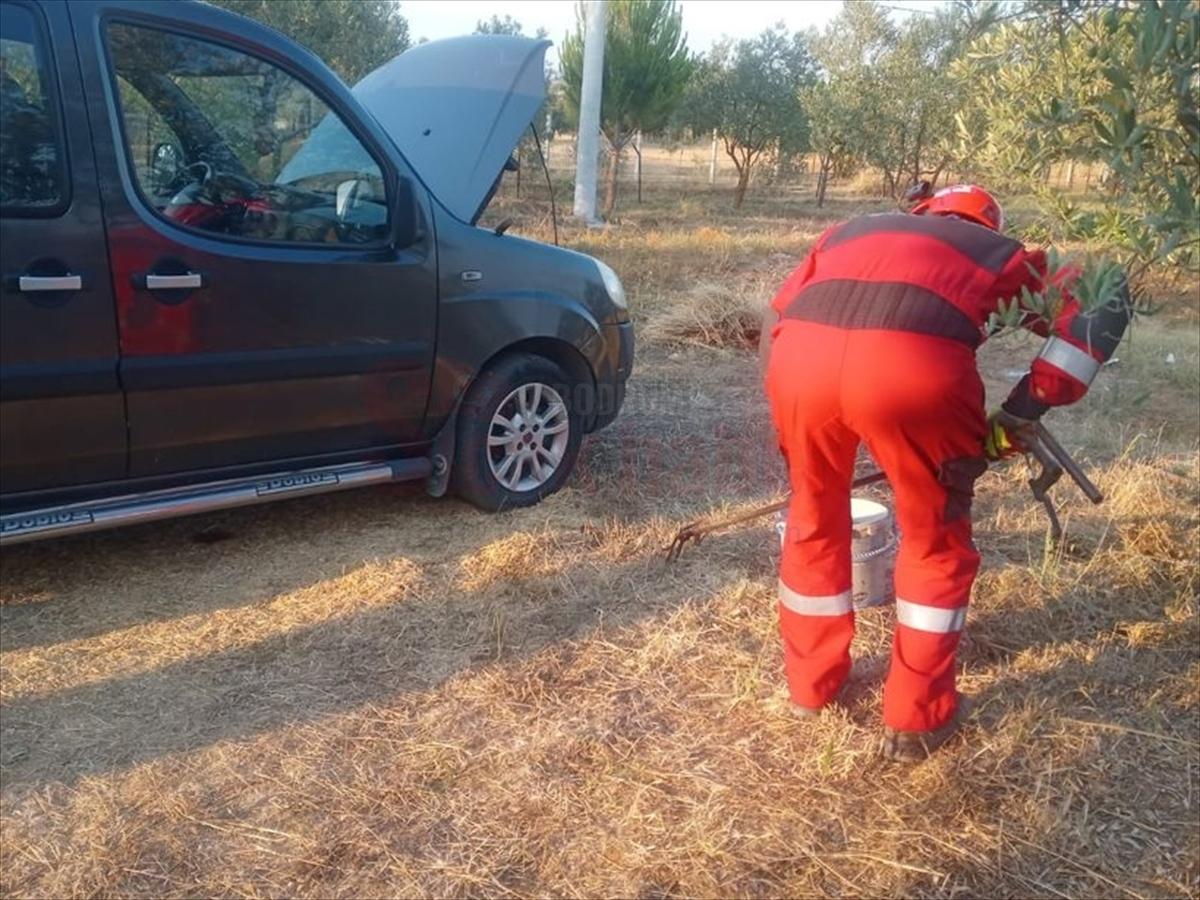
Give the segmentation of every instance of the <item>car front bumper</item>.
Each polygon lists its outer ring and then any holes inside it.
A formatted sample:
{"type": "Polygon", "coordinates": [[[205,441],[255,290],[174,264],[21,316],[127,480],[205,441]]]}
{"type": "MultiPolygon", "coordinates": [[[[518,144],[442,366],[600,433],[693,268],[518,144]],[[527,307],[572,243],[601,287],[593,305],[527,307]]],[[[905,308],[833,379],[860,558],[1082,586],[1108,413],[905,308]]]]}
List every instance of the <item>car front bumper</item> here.
{"type": "Polygon", "coordinates": [[[611,424],[617,417],[624,403],[627,382],[633,367],[635,340],[632,322],[603,326],[606,348],[605,363],[596,374],[596,389],[592,414],[589,418],[590,423],[589,432],[599,430],[611,424]]]}

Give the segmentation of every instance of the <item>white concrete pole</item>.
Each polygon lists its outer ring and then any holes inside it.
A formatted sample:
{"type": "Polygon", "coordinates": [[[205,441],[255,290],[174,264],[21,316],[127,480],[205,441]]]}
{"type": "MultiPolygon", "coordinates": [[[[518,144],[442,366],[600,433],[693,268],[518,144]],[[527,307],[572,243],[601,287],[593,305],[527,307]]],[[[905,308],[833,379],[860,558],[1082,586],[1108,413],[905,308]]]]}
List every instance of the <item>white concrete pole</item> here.
{"type": "Polygon", "coordinates": [[[708,182],[711,187],[715,184],[718,148],[718,130],[714,128],[712,134],[711,151],[710,155],[709,176],[708,182]]]}
{"type": "Polygon", "coordinates": [[[604,48],[606,32],[607,0],[587,0],[586,7],[584,59],[581,89],[574,204],[574,214],[588,223],[596,222],[596,197],[604,48]]]}

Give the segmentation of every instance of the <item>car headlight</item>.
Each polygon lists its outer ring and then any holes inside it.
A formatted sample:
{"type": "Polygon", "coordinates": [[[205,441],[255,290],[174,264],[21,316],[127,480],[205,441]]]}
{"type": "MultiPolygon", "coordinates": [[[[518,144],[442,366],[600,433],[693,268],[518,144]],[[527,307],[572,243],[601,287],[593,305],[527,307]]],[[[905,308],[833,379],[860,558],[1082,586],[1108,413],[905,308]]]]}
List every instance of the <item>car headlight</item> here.
{"type": "Polygon", "coordinates": [[[613,269],[598,259],[594,259],[601,279],[612,303],[622,310],[627,310],[627,301],[623,286],[618,276],[613,269]]]}

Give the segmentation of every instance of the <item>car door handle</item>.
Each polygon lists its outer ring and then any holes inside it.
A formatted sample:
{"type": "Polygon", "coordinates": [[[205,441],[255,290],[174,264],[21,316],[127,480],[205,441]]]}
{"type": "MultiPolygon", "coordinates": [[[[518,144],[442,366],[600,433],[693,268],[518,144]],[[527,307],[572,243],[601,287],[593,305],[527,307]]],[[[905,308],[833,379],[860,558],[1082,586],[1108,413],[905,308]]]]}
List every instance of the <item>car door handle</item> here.
{"type": "Polygon", "coordinates": [[[82,276],[75,274],[69,274],[60,276],[33,276],[23,275],[18,278],[18,290],[26,293],[39,292],[53,292],[76,291],[82,290],[82,276]]]}
{"type": "Polygon", "coordinates": [[[145,279],[145,288],[152,291],[157,290],[188,290],[201,288],[203,284],[203,275],[190,272],[185,274],[167,275],[146,274],[145,279]]]}

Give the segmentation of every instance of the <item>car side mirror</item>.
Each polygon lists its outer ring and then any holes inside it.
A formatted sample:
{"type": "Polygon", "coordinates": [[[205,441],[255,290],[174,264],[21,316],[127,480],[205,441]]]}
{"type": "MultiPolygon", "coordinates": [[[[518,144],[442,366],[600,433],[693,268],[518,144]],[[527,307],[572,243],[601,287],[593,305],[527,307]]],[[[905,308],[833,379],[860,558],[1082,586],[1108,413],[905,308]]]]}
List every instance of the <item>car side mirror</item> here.
{"type": "Polygon", "coordinates": [[[395,249],[404,249],[421,240],[424,235],[421,219],[421,211],[411,181],[402,177],[397,180],[396,193],[396,201],[393,208],[393,219],[392,238],[395,249]]]}

